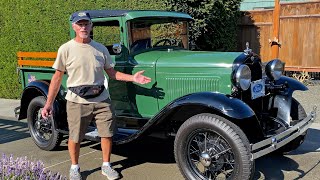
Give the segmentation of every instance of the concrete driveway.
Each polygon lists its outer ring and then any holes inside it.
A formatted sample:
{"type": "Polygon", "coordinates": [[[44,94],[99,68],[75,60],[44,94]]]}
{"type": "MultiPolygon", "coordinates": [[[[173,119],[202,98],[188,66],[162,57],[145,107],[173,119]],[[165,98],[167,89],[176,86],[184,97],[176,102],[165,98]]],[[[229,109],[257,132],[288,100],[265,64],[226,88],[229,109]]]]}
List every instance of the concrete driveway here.
{"type": "MultiPolygon", "coordinates": [[[[176,165],[173,157],[172,144],[167,142],[160,142],[153,139],[147,139],[146,141],[133,143],[114,147],[113,153],[111,159],[113,166],[122,174],[122,179],[131,180],[162,180],[167,179],[178,180],[183,179],[176,165]]],[[[70,163],[65,139],[58,150],[49,152],[41,150],[34,144],[29,134],[26,121],[17,121],[13,116],[13,109],[20,102],[11,100],[0,100],[0,153],[12,154],[16,157],[26,156],[31,160],[40,160],[44,162],[47,169],[67,175],[69,170],[70,163]]],[[[274,156],[268,155],[256,160],[256,164],[255,179],[302,179],[311,180],[320,179],[320,123],[314,123],[309,131],[306,141],[296,150],[285,156],[274,156]]],[[[100,170],[101,162],[101,155],[100,144],[94,142],[86,141],[82,143],[80,162],[82,175],[88,180],[106,179],[101,174],[100,170]]]]}

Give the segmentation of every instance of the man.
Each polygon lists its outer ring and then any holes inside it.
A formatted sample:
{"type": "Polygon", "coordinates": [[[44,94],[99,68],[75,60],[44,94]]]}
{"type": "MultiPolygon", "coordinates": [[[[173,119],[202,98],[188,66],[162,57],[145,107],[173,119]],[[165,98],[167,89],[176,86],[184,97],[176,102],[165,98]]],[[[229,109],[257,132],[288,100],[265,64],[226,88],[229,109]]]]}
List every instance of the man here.
{"type": "Polygon", "coordinates": [[[64,72],[68,74],[67,84],[68,90],[65,98],[67,101],[67,115],[69,130],[68,148],[72,164],[70,170],[70,180],[81,179],[80,168],[78,163],[80,148],[80,143],[83,139],[87,128],[91,121],[95,120],[101,141],[101,146],[103,158],[102,170],[102,174],[108,177],[108,179],[115,179],[119,178],[119,174],[110,166],[110,158],[112,146],[112,137],[114,133],[115,123],[112,116],[109,94],[108,90],[104,88],[104,77],[103,70],[107,73],[110,78],[123,81],[133,82],[141,84],[145,84],[151,82],[150,78],[142,75],[144,71],[140,71],[133,75],[125,74],[114,70],[110,54],[106,48],[101,44],[96,42],[90,38],[90,32],[92,29],[92,22],[89,14],[85,12],[81,12],[72,15],[72,27],[76,34],[75,38],[62,45],[59,49],[53,68],[56,69],[51,81],[47,101],[41,113],[43,118],[50,116],[52,112],[54,100],[59,90],[64,72]]]}

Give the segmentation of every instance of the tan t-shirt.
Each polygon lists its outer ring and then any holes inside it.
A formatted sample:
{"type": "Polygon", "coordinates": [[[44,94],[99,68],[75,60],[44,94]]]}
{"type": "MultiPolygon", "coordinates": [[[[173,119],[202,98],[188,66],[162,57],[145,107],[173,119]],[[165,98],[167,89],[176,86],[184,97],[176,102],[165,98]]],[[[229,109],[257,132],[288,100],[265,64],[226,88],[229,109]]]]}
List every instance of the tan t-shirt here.
{"type": "MultiPolygon", "coordinates": [[[[105,46],[92,40],[89,44],[79,43],[74,40],[70,40],[59,48],[56,60],[52,67],[57,70],[63,71],[67,72],[68,77],[67,82],[67,87],[73,87],[83,85],[104,85],[105,78],[104,73],[104,68],[108,69],[115,66],[108,51],[105,46]]],[[[89,99],[85,99],[68,90],[65,98],[69,101],[80,103],[93,103],[100,102],[106,99],[110,96],[107,89],[97,97],[89,99]]]]}

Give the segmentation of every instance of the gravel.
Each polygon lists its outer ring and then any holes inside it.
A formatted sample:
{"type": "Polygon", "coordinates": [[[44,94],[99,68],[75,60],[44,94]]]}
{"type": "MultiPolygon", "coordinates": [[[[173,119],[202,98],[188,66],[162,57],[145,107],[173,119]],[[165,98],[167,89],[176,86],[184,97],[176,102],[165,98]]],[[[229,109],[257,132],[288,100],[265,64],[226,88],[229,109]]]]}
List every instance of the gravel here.
{"type": "Polygon", "coordinates": [[[309,90],[305,91],[295,91],[293,95],[293,97],[297,99],[302,105],[307,113],[308,114],[310,113],[314,106],[317,106],[317,115],[318,115],[315,122],[320,123],[319,115],[320,111],[320,85],[318,84],[316,85],[308,86],[309,90]]]}

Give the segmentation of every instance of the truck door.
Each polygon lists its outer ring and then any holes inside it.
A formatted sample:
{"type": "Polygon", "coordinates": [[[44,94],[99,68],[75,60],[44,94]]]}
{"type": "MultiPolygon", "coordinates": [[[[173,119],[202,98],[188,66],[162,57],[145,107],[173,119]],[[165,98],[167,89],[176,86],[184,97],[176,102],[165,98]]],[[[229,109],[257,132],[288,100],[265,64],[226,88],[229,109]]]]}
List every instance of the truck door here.
{"type": "MultiPolygon", "coordinates": [[[[123,46],[124,38],[124,34],[122,24],[122,19],[118,17],[112,18],[105,18],[93,19],[92,39],[106,46],[110,54],[115,65],[115,70],[126,73],[126,62],[128,50],[123,46]],[[122,52],[119,54],[115,53],[112,48],[114,44],[120,44],[122,47],[122,52]]],[[[128,87],[126,82],[117,81],[115,80],[109,79],[107,74],[105,74],[108,83],[104,84],[109,88],[109,92],[112,100],[113,107],[115,108],[115,112],[116,116],[131,116],[134,114],[134,110],[129,100],[128,95],[128,87]]]]}

